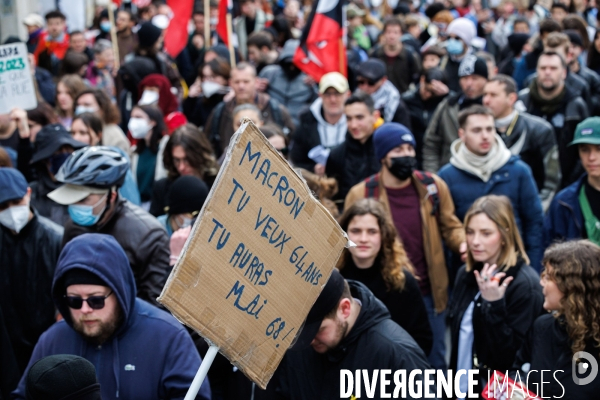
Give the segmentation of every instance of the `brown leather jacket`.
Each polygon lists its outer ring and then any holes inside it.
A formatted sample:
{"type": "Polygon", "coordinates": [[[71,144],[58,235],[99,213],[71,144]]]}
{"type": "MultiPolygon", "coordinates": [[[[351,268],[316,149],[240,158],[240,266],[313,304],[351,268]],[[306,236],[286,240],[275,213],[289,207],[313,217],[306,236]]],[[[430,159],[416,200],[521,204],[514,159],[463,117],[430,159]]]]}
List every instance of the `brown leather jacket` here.
{"type": "MultiPolygon", "coordinates": [[[[438,217],[431,215],[433,203],[429,200],[427,190],[413,175],[412,182],[415,186],[420,197],[424,250],[435,308],[438,313],[445,310],[448,300],[448,275],[441,238],[453,252],[459,253],[460,244],[465,241],[465,235],[462,223],[456,216],[453,201],[446,183],[436,175],[432,175],[439,192],[440,208],[438,217]]],[[[364,181],[352,187],[345,200],[344,210],[360,199],[365,198],[365,183],[364,181]]],[[[391,216],[386,190],[379,178],[379,199],[391,216]]]]}

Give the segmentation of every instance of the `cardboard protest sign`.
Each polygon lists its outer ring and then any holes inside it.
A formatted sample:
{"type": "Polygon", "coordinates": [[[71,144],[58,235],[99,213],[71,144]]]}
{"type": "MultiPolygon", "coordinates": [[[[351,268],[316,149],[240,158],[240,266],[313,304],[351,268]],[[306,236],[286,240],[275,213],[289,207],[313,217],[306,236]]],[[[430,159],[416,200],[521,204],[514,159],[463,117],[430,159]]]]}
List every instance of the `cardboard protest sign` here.
{"type": "Polygon", "coordinates": [[[262,388],[266,386],[303,323],[348,241],[346,236],[332,216],[312,195],[304,182],[252,123],[244,122],[231,141],[227,157],[187,242],[184,250],[158,300],[163,304],[181,321],[194,329],[213,344],[235,365],[262,388]]]}
{"type": "Polygon", "coordinates": [[[21,108],[27,110],[37,107],[37,102],[35,89],[28,61],[28,53],[25,43],[14,43],[0,46],[0,114],[7,114],[14,108],[21,108]]]}

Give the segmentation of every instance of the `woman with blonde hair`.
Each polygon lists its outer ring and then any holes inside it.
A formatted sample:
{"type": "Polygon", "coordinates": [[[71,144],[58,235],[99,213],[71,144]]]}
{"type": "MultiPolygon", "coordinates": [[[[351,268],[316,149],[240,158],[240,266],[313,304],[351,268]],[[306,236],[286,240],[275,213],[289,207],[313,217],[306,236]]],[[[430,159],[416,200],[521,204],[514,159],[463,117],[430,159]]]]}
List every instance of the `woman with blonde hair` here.
{"type": "Polygon", "coordinates": [[[358,201],[344,212],[339,221],[341,226],[357,246],[343,251],[337,266],[344,278],[359,281],[369,288],[377,298],[383,302],[391,314],[391,319],[406,330],[428,356],[433,344],[433,336],[417,279],[412,274],[413,267],[397,234],[392,221],[379,201],[370,198],[358,201]]]}
{"type": "Polygon", "coordinates": [[[549,313],[538,318],[517,355],[514,368],[521,371],[520,376],[528,376],[529,389],[546,398],[596,399],[600,390],[600,377],[597,372],[600,361],[600,246],[585,239],[554,244],[546,250],[543,260],[544,269],[540,282],[543,289],[544,301],[543,306],[549,313]],[[550,370],[554,374],[550,378],[541,376],[541,370],[550,370]]]}
{"type": "MultiPolygon", "coordinates": [[[[464,224],[468,248],[466,264],[459,270],[455,281],[453,298],[448,308],[448,324],[451,330],[452,346],[450,370],[479,369],[479,379],[487,379],[489,369],[505,371],[511,368],[516,354],[533,322],[542,312],[543,297],[538,282],[540,278],[531,266],[518,230],[510,200],[504,196],[489,195],[478,198],[466,213],[464,224]]],[[[466,392],[468,382],[465,376],[460,383],[461,392],[466,392]]],[[[481,394],[482,387],[474,391],[481,394]]]]}

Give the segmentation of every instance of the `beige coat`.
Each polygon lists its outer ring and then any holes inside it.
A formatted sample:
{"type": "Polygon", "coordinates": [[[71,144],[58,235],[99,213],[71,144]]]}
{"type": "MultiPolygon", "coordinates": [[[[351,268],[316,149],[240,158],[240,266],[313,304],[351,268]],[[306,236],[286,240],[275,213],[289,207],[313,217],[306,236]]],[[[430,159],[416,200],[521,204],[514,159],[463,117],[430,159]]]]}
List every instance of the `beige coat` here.
{"type": "MultiPolygon", "coordinates": [[[[462,223],[455,215],[455,208],[448,188],[444,181],[436,175],[432,175],[439,191],[440,209],[438,218],[431,214],[433,205],[428,197],[427,189],[413,176],[412,183],[416,188],[420,197],[423,239],[424,250],[435,308],[438,313],[445,310],[448,300],[448,275],[441,238],[453,252],[458,253],[460,244],[465,241],[465,235],[462,223]]],[[[346,209],[358,200],[365,198],[365,182],[363,181],[352,188],[346,197],[344,208],[346,209]]],[[[386,190],[380,178],[379,180],[379,199],[391,217],[386,190]]]]}

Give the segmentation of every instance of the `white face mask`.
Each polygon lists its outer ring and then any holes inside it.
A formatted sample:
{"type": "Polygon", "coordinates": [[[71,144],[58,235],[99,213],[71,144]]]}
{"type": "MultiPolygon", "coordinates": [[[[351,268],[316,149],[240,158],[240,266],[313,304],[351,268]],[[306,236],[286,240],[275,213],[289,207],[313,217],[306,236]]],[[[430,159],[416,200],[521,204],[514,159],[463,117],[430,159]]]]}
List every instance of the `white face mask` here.
{"type": "Polygon", "coordinates": [[[93,107],[89,107],[80,105],[81,106],[77,106],[75,110],[75,115],[79,115],[87,112],[92,113],[94,113],[99,110],[93,107]]]}
{"type": "Polygon", "coordinates": [[[138,139],[144,139],[152,127],[145,119],[132,117],[128,123],[128,128],[133,138],[138,139]]]}
{"type": "Polygon", "coordinates": [[[149,90],[144,90],[140,99],[138,102],[139,105],[150,105],[158,102],[159,98],[159,93],[155,91],[149,90]]]}
{"type": "Polygon", "coordinates": [[[224,90],[226,88],[225,87],[215,82],[209,81],[205,81],[201,83],[202,88],[202,92],[206,98],[210,98],[211,97],[215,94],[224,90]]]}
{"type": "Polygon", "coordinates": [[[29,221],[30,210],[29,205],[20,205],[18,206],[12,206],[1,212],[0,213],[0,223],[9,229],[19,233],[22,229],[29,221]]]}

